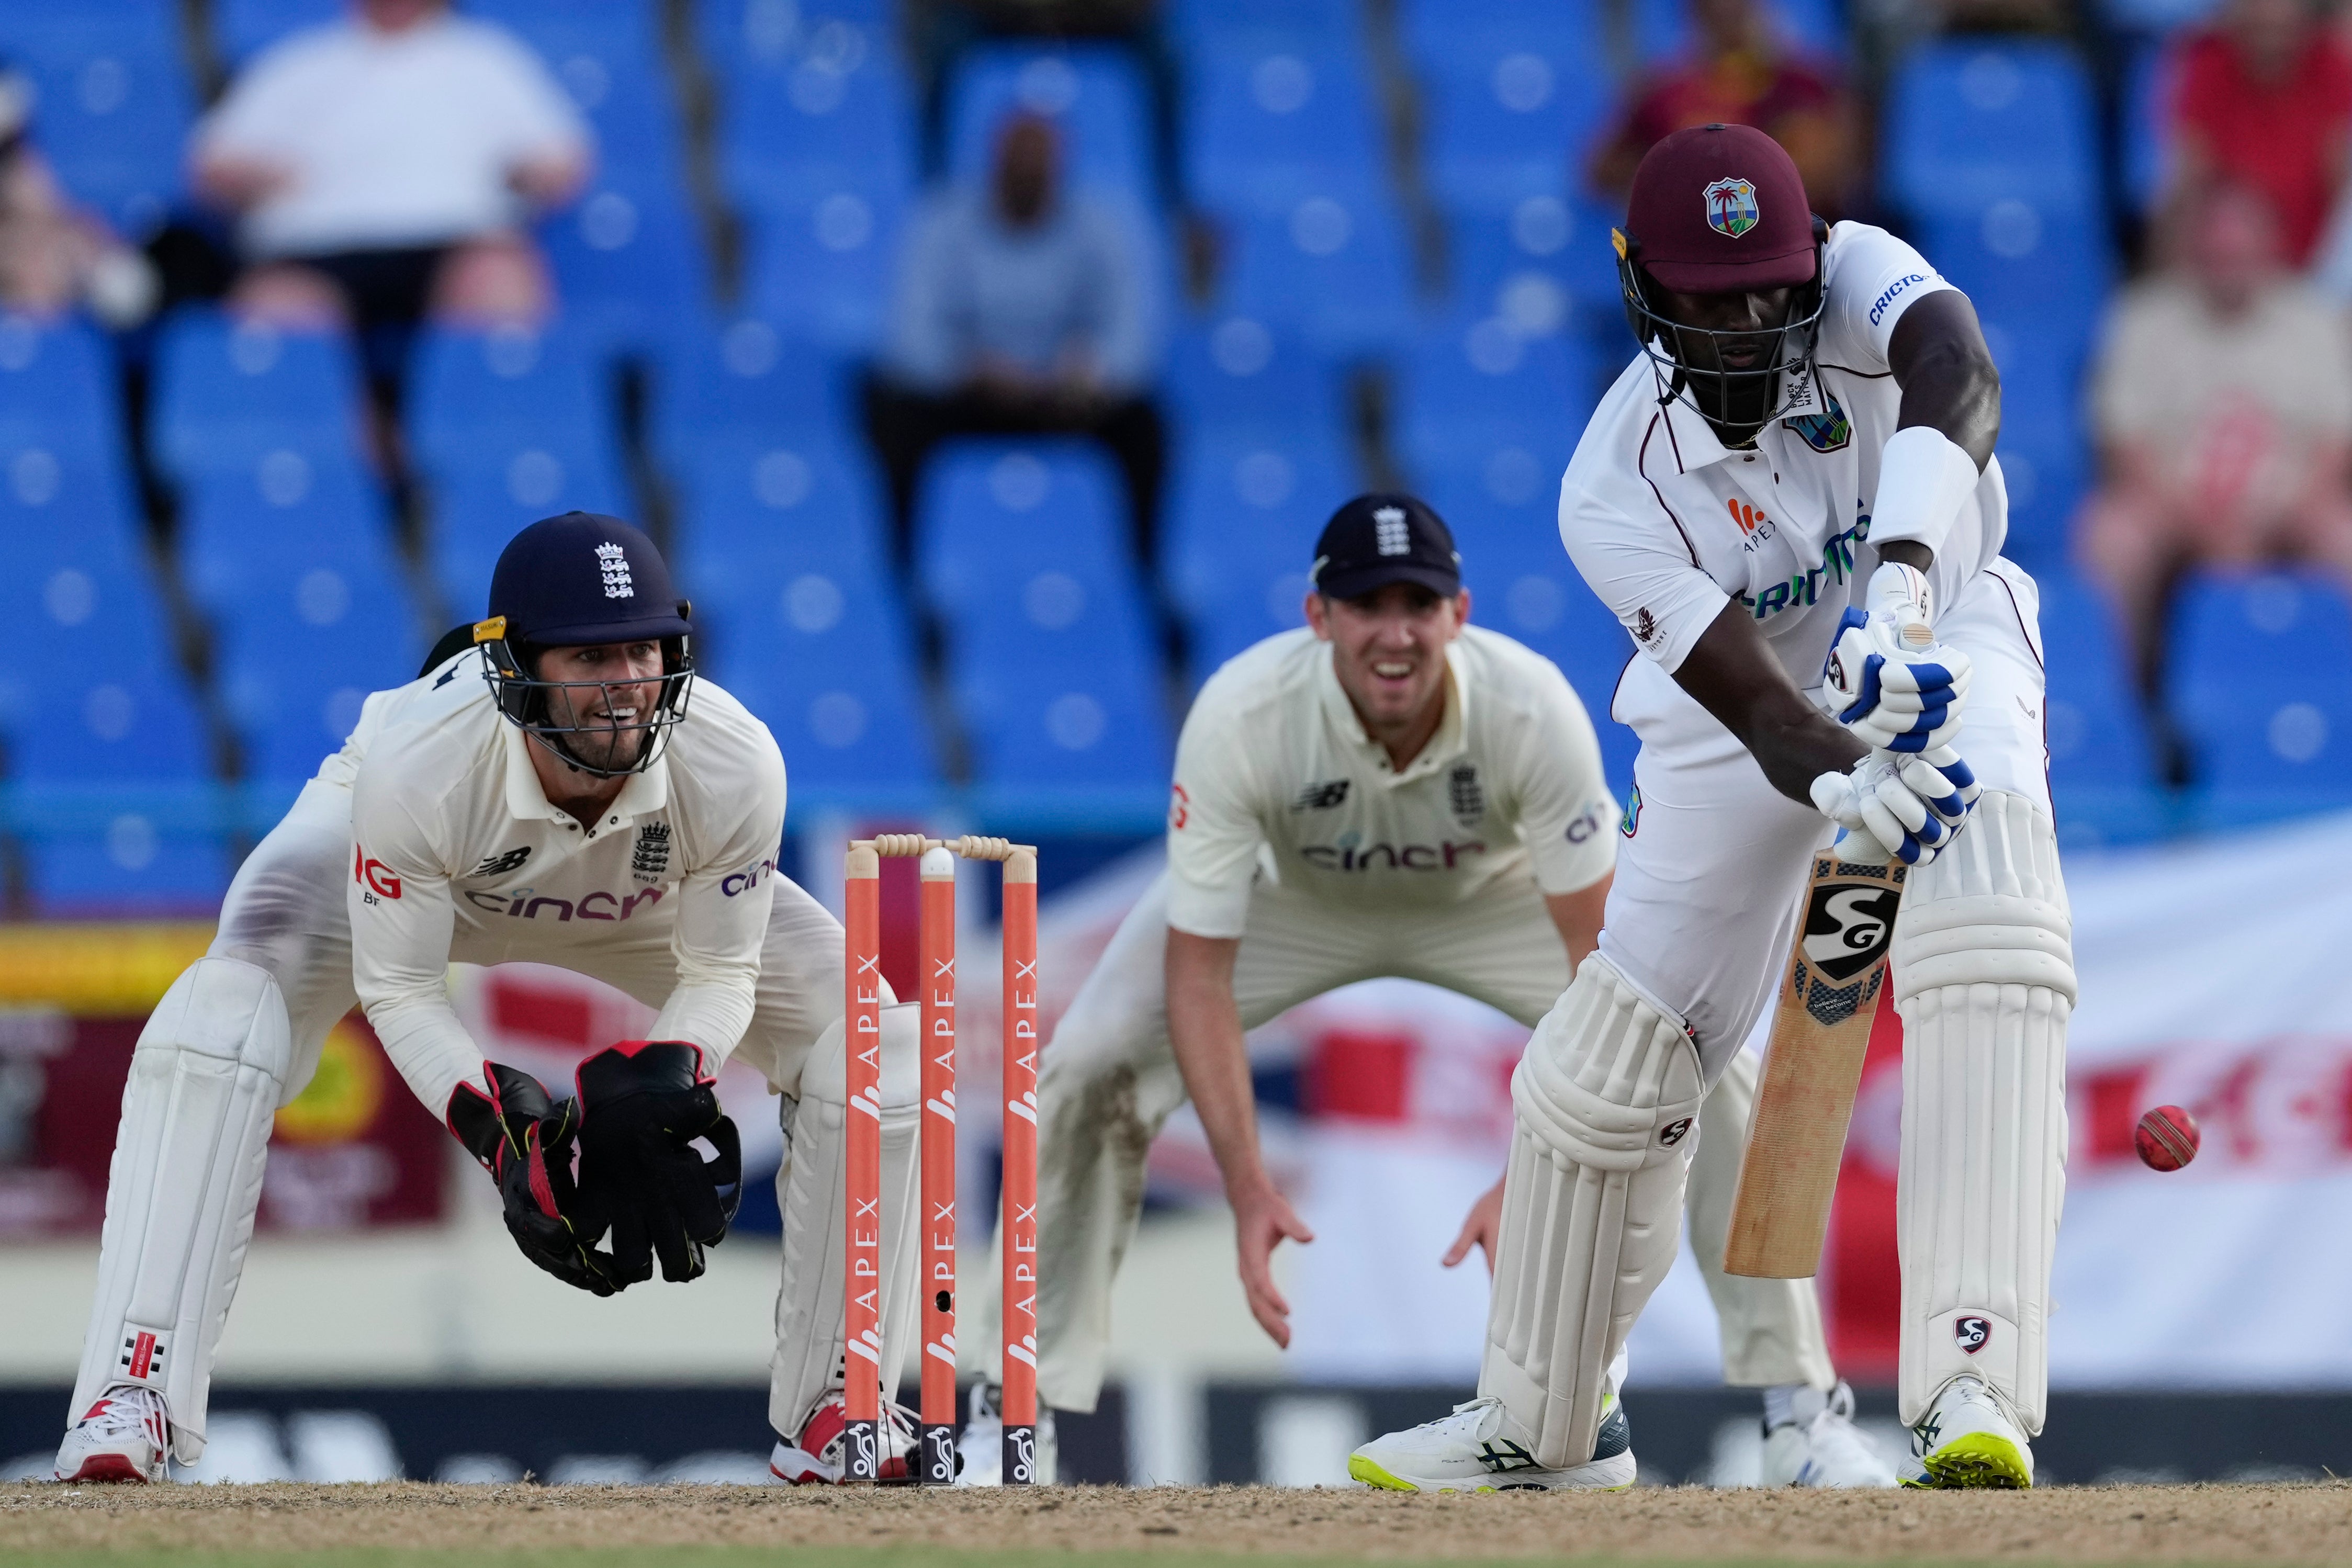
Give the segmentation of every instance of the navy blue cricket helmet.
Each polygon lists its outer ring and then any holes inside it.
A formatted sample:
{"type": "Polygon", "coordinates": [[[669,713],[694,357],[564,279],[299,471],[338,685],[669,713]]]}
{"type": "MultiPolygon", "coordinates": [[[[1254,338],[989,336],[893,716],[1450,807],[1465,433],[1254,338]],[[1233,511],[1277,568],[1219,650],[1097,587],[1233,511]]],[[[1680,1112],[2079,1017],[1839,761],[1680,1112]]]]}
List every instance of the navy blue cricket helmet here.
{"type": "Polygon", "coordinates": [[[574,511],[534,522],[509,541],[493,571],[485,619],[474,627],[474,642],[485,653],[485,674],[504,716],[583,771],[607,777],[646,769],[661,752],[669,728],[685,716],[692,677],[690,604],[676,593],[667,564],[648,536],[628,522],[600,514],[574,511]],[[609,683],[550,681],[540,677],[539,660],[545,649],[657,641],[664,650],[661,691],[650,713],[630,723],[577,721],[582,696],[609,683]],[[634,760],[625,766],[596,766],[584,761],[566,737],[589,733],[643,732],[634,760]],[[551,696],[565,691],[564,715],[573,722],[559,722],[551,696]]]}

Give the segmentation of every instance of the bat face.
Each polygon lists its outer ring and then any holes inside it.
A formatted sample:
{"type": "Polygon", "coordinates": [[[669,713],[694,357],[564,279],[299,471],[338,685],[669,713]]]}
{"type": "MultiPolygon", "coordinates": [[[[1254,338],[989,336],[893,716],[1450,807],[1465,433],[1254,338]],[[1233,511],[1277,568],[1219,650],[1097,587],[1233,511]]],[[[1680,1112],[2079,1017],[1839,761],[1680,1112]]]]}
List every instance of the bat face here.
{"type": "Polygon", "coordinates": [[[1804,956],[1825,980],[1841,984],[1867,970],[1885,955],[1890,946],[1901,887],[1879,882],[1831,882],[1817,883],[1811,892],[1801,937],[1804,956]]]}

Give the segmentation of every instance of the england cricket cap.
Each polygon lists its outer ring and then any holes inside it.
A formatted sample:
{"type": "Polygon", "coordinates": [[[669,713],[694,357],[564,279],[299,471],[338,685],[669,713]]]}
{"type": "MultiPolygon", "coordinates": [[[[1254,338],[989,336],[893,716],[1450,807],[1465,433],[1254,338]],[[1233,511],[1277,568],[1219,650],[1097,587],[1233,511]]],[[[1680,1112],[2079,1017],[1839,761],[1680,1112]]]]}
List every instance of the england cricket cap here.
{"type": "Polygon", "coordinates": [[[1342,505],[1328,522],[1318,541],[1310,580],[1318,592],[1330,598],[1353,599],[1399,581],[1417,583],[1448,598],[1460,591],[1460,559],[1449,528],[1432,508],[1416,497],[1397,494],[1373,493],[1357,497],[1342,505]]]}
{"type": "Polygon", "coordinates": [[[1677,131],[1654,145],[1638,166],[1630,193],[1627,220],[1621,240],[1635,263],[1661,286],[1681,293],[1715,293],[1769,289],[1802,284],[1814,278],[1818,258],[1812,217],[1801,176],[1786,150],[1761,130],[1744,125],[1711,124],[1677,131]]]}
{"type": "Polygon", "coordinates": [[[649,538],[633,525],[614,517],[574,511],[534,522],[509,541],[493,571],[488,607],[489,618],[505,621],[501,634],[517,642],[541,646],[575,646],[689,635],[687,604],[676,594],[666,562],[649,538]]]}

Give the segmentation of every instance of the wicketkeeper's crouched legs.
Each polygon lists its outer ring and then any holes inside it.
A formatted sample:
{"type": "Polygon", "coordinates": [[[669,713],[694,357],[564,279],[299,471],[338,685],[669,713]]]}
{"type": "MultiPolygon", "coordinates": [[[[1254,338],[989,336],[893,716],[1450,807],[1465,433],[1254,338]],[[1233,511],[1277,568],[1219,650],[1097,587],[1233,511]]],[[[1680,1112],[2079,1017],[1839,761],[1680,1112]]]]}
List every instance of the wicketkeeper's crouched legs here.
{"type": "Polygon", "coordinates": [[[2052,1261],[2063,1200],[2067,1124],[2063,1089],[2064,1035],[2075,992],[2070,920],[2051,818],[2024,796],[1988,790],[1965,829],[1933,863],[1912,871],[1897,921],[1893,956],[1895,993],[1905,1028],[1897,1233],[1902,1271],[1901,1418],[1915,1424],[1954,1376],[1975,1374],[2007,1404],[2029,1436],[2041,1430],[2046,1407],[2046,1317],[2052,1261]]]}
{"type": "Polygon", "coordinates": [[[1539,1024],[1512,1080],[1515,1119],[1480,1394],[1497,1396],[1512,1417],[1535,1437],[1535,1461],[1549,1469],[1581,1466],[1592,1458],[1612,1366],[1648,1298],[1671,1269],[1679,1243],[1685,1179],[1704,1086],[1698,1053],[1680,1020],[1634,990],[1606,958],[1589,956],[1550,1015],[1539,1024]]]}
{"type": "MultiPolygon", "coordinates": [[[[776,1179],[783,1231],[782,1274],[777,1306],[777,1346],[772,1365],[770,1423],[788,1439],[799,1433],[816,1404],[844,1380],[847,1095],[844,1028],[837,1019],[819,1036],[801,1073],[799,1099],[785,1101],[786,1156],[776,1179]]],[[[904,1353],[916,1331],[919,1228],[918,1215],[919,1007],[907,1003],[882,1009],[881,1126],[882,1249],[879,1315],[883,1343],[861,1350],[880,1363],[885,1399],[894,1396],[904,1353]]]]}
{"type": "Polygon", "coordinates": [[[1743,1049],[1732,1053],[1724,1073],[1706,1092],[1699,1114],[1700,1140],[1690,1162],[1687,1205],[1691,1243],[1717,1315],[1726,1384],[1735,1386],[1765,1388],[1801,1384],[1826,1391],[1838,1381],[1831,1360],[1814,1280],[1761,1280],[1727,1274],[1723,1263],[1748,1124],[1758,1088],[1759,1059],[1743,1049]]]}

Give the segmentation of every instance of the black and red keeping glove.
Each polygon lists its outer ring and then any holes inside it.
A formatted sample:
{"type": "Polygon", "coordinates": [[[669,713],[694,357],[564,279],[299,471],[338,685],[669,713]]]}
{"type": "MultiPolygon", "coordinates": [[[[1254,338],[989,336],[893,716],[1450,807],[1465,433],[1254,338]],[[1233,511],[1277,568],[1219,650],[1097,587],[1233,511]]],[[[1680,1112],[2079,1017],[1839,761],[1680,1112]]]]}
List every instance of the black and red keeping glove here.
{"type": "Polygon", "coordinates": [[[611,1257],[593,1248],[603,1227],[589,1228],[572,1174],[572,1145],[579,1123],[575,1100],[552,1103],[544,1088],[528,1073],[494,1062],[486,1062],[481,1083],[461,1082],[452,1093],[446,1111],[446,1124],[499,1184],[508,1229],[527,1259],[567,1283],[602,1297],[616,1293],[625,1283],[615,1276],[611,1257]]]}
{"type": "Polygon", "coordinates": [[[656,1253],[667,1281],[690,1281],[705,1271],[704,1249],[723,1239],[742,1195],[740,1145],[735,1124],[722,1113],[699,1047],[684,1041],[622,1041],[589,1058],[577,1070],[583,1200],[599,1234],[609,1222],[614,1275],[623,1285],[649,1278],[656,1253]],[[717,1156],[707,1161],[694,1145],[697,1139],[709,1142],[717,1156]]]}

